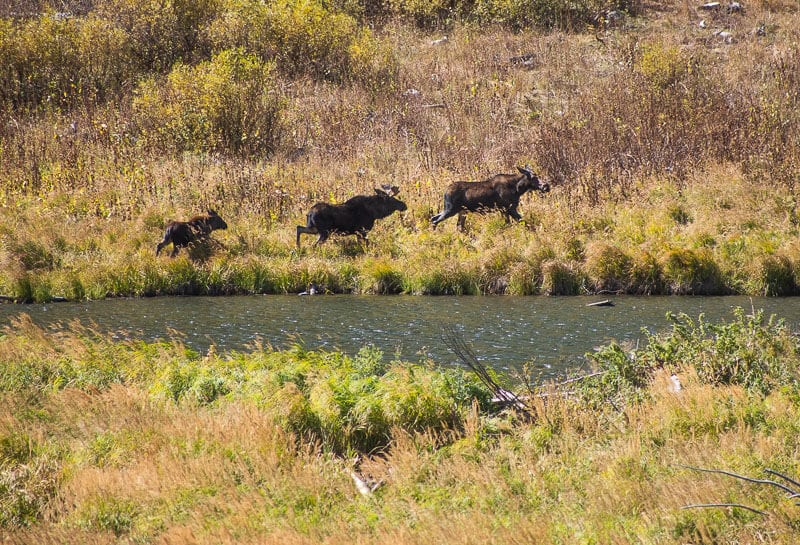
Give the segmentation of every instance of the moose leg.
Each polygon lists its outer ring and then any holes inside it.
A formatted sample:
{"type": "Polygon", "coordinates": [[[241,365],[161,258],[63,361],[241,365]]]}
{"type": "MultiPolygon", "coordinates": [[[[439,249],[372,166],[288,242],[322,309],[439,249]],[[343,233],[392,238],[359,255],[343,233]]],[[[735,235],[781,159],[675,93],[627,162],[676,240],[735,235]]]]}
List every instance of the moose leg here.
{"type": "Polygon", "coordinates": [[[360,230],[355,233],[358,240],[365,246],[369,245],[369,241],[367,238],[367,230],[360,230]]]}
{"type": "Polygon", "coordinates": [[[297,226],[296,231],[296,243],[297,247],[300,247],[300,235],[304,233],[307,234],[319,234],[318,231],[315,227],[311,227],[297,226]]]}
{"type": "Polygon", "coordinates": [[[521,216],[515,207],[509,209],[506,214],[506,223],[509,223],[509,217],[513,218],[518,222],[522,220],[521,216]]]}
{"type": "Polygon", "coordinates": [[[445,210],[444,210],[438,214],[431,217],[432,224],[434,229],[435,229],[437,225],[446,219],[456,214],[456,212],[451,208],[445,206],[445,210]]]}
{"type": "Polygon", "coordinates": [[[156,256],[160,255],[161,250],[171,242],[175,243],[172,240],[172,234],[169,229],[165,234],[162,241],[157,245],[156,252],[156,256]]]}
{"type": "Polygon", "coordinates": [[[467,213],[464,211],[458,213],[457,226],[457,230],[463,232],[465,231],[465,221],[467,213]]]}
{"type": "Polygon", "coordinates": [[[319,236],[318,240],[314,243],[314,246],[317,246],[323,243],[328,239],[330,235],[330,231],[321,231],[323,232],[319,232],[319,236]]]}

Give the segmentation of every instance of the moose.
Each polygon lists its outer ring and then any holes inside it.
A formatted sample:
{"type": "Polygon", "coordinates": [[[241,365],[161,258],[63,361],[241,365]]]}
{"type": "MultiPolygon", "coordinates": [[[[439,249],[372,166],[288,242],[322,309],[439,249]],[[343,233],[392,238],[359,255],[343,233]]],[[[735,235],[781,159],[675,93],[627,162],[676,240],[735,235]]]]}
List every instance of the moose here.
{"type": "Polygon", "coordinates": [[[498,174],[486,180],[477,182],[456,181],[449,186],[444,195],[444,210],[438,214],[430,217],[435,230],[437,224],[454,215],[458,215],[457,228],[463,231],[467,212],[487,212],[493,210],[499,210],[504,216],[507,224],[513,217],[517,222],[522,219],[517,209],[521,196],[530,191],[538,190],[546,194],[550,189],[549,184],[540,182],[539,178],[527,167],[518,167],[520,174],[498,174]]]}
{"type": "Polygon", "coordinates": [[[361,195],[353,197],[343,203],[338,205],[321,202],[314,205],[307,214],[306,226],[297,225],[296,234],[296,244],[300,248],[300,234],[318,234],[318,240],[313,244],[316,246],[326,241],[333,232],[346,235],[354,234],[363,242],[367,242],[367,234],[372,228],[376,220],[384,218],[396,211],[407,211],[407,205],[395,197],[399,191],[398,186],[383,185],[375,190],[375,195],[361,195]]]}
{"type": "Polygon", "coordinates": [[[157,245],[156,254],[158,256],[163,248],[171,242],[173,247],[170,257],[176,256],[181,248],[189,246],[193,242],[207,238],[212,231],[219,229],[227,229],[227,224],[214,210],[208,209],[207,214],[194,216],[187,221],[171,221],[167,224],[163,240],[157,245]]]}

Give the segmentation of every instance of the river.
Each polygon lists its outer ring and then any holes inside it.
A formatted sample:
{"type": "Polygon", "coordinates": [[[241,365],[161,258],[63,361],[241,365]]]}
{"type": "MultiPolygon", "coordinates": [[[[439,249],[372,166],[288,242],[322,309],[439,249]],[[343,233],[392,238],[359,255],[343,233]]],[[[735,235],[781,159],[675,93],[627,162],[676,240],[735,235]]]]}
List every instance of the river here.
{"type": "Polygon", "coordinates": [[[669,329],[666,312],[685,313],[696,319],[702,312],[708,321],[733,320],[733,308],[760,309],[784,319],[793,330],[800,330],[800,298],[700,297],[611,297],[614,306],[586,306],[603,298],[592,297],[490,296],[448,297],[323,295],[307,296],[266,296],[206,297],[174,297],[104,300],[79,303],[58,303],[39,305],[0,305],[0,323],[6,323],[25,312],[42,327],[78,321],[119,337],[146,339],[180,338],[186,345],[203,353],[213,344],[218,352],[229,350],[246,351],[257,342],[281,348],[300,341],[308,348],[340,349],[352,355],[365,345],[374,344],[388,356],[415,362],[429,358],[441,365],[457,364],[457,359],[441,339],[444,328],[456,328],[484,363],[500,370],[519,369],[525,362],[544,375],[556,375],[584,364],[584,354],[612,341],[635,344],[644,341],[643,328],[653,333],[669,329]]]}

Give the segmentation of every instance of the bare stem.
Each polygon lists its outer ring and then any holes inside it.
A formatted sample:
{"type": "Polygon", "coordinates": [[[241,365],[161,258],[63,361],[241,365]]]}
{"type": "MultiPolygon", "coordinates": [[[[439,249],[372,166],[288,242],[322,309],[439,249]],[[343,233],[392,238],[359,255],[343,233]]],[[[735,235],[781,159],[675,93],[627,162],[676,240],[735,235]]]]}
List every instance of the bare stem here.
{"type": "Polygon", "coordinates": [[[745,505],[732,503],[712,503],[708,504],[695,504],[683,506],[681,509],[702,508],[714,508],[731,507],[743,509],[762,515],[766,515],[767,513],[751,507],[745,505]]]}

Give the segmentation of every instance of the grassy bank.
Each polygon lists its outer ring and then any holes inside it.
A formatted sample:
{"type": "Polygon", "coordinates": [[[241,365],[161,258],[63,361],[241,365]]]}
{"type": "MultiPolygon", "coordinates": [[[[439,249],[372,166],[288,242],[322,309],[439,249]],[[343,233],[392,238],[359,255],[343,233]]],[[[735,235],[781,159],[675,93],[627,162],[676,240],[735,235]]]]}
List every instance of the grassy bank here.
{"type": "Polygon", "coordinates": [[[460,293],[562,294],[610,292],[635,293],[796,295],[800,292],[797,234],[799,17],[796,2],[754,1],[743,11],[705,11],[682,2],[614,3],[614,15],[591,2],[496,3],[457,3],[427,11],[412,2],[393,2],[375,13],[360,3],[287,2],[279,7],[258,2],[204,2],[193,7],[177,3],[160,12],[153,5],[116,0],[78,6],[68,16],[44,9],[5,17],[0,33],[0,58],[13,69],[0,83],[0,294],[22,302],[126,295],[299,292],[313,282],[332,292],[437,294],[460,293]],[[443,188],[456,179],[480,179],[527,163],[555,188],[545,198],[525,197],[520,207],[525,223],[506,227],[498,217],[469,217],[467,233],[456,233],[454,221],[432,232],[428,218],[440,210],[443,188]],[[377,223],[369,249],[340,238],[317,250],[294,248],[294,230],[316,200],[339,202],[385,183],[398,184],[410,210],[377,223]],[[185,219],[212,206],[231,227],[212,236],[218,242],[172,261],[152,255],[167,219],[185,219]]]}
{"type": "MultiPolygon", "coordinates": [[[[672,330],[651,337],[646,347],[633,350],[610,345],[590,356],[598,374],[578,382],[531,388],[530,420],[493,406],[485,387],[464,371],[438,369],[429,362],[392,361],[370,347],[350,356],[335,352],[258,349],[248,353],[196,354],[175,342],[147,343],[111,339],[76,326],[44,331],[24,319],[6,328],[0,338],[0,536],[9,543],[387,543],[497,543],[539,541],[550,543],[701,543],[742,542],[793,543],[797,536],[797,507],[776,488],[689,470],[685,466],[722,469],[757,478],[766,468],[797,477],[800,344],[780,322],[738,312],[728,323],[714,324],[684,316],[675,317],[672,330]],[[741,508],[682,508],[697,503],[738,503],[767,513],[761,516],[741,508]],[[358,493],[352,475],[377,486],[369,496],[358,493]],[[678,377],[682,388],[676,392],[670,374],[678,377]]],[[[507,387],[524,392],[523,385],[498,376],[507,387]]]]}
{"type": "Polygon", "coordinates": [[[752,184],[732,167],[690,177],[677,188],[670,182],[651,181],[638,191],[637,201],[607,202],[575,208],[562,192],[524,201],[524,224],[505,226],[500,216],[468,217],[468,233],[457,233],[454,221],[433,232],[427,223],[428,209],[413,203],[411,212],[384,220],[371,234],[372,243],[366,248],[352,239],[335,239],[320,248],[310,247],[314,237],[304,238],[302,249],[294,246],[294,226],[302,220],[270,223],[258,216],[241,214],[226,218],[231,228],[213,233],[213,241],[172,258],[155,256],[155,243],[161,239],[163,216],[152,210],[137,219],[96,218],[63,222],[60,210],[40,206],[5,214],[4,255],[6,265],[0,275],[0,292],[20,301],[46,301],[61,297],[73,300],[121,296],[268,293],[299,293],[314,283],[326,292],[381,294],[538,294],[561,295],[604,293],[797,295],[800,291],[800,250],[792,192],[752,184]]]}

